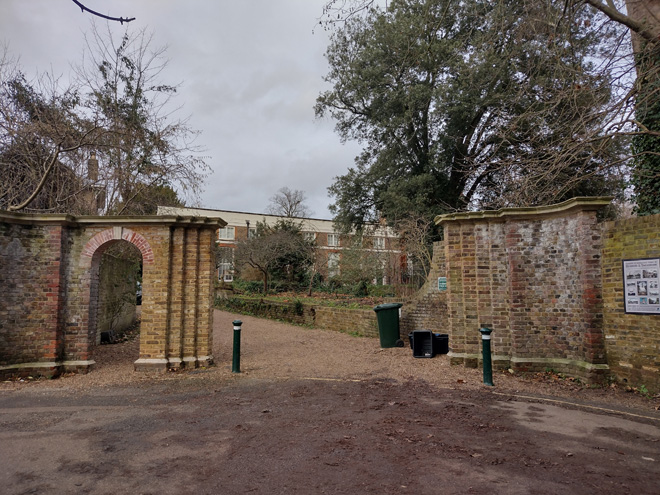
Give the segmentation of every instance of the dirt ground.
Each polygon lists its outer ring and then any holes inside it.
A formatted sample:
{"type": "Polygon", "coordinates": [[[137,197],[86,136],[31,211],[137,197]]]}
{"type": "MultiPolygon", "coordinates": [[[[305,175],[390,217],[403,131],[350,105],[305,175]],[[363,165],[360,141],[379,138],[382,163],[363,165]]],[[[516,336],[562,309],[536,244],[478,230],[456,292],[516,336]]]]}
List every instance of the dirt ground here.
{"type": "Polygon", "coordinates": [[[378,341],[215,311],[214,368],[164,374],[144,374],[131,371],[138,352],[136,341],[96,348],[97,367],[92,373],[49,380],[0,383],[0,492],[4,494],[136,493],[149,494],[320,493],[501,494],[655,494],[660,492],[660,401],[643,398],[617,387],[590,389],[555,375],[519,377],[497,372],[494,387],[483,386],[481,371],[449,366],[447,356],[415,360],[409,348],[379,349],[378,341]],[[241,374],[231,374],[232,319],[243,320],[241,374]]]}

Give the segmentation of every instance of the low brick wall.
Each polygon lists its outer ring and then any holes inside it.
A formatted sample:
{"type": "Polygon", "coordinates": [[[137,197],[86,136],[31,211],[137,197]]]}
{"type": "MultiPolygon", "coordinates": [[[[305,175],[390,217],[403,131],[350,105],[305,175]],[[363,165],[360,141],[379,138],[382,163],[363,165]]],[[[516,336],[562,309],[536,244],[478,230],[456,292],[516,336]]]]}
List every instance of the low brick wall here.
{"type": "Polygon", "coordinates": [[[222,298],[216,298],[216,308],[223,310],[230,311],[285,321],[296,324],[355,334],[366,337],[378,337],[378,330],[376,314],[373,310],[365,309],[353,309],[337,307],[332,307],[293,302],[287,303],[275,302],[237,296],[222,298]]]}
{"type": "Polygon", "coordinates": [[[315,327],[338,331],[354,333],[361,336],[368,337],[379,337],[376,314],[372,309],[352,309],[336,307],[315,306],[315,327]]]}

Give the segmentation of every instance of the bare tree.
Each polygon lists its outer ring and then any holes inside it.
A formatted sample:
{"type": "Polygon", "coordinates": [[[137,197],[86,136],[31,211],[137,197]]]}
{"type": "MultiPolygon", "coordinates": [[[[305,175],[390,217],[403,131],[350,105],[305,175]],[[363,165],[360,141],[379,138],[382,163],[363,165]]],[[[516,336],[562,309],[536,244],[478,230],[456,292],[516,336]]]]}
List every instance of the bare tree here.
{"type": "Polygon", "coordinates": [[[88,96],[85,102],[89,111],[104,128],[104,136],[98,147],[99,163],[99,184],[105,188],[107,200],[106,214],[144,214],[151,195],[162,196],[164,191],[175,189],[185,197],[196,198],[208,168],[199,146],[195,145],[195,139],[199,133],[190,127],[187,120],[178,118],[172,99],[177,91],[177,86],[164,83],[161,79],[163,71],[167,65],[166,47],[152,47],[152,36],[144,29],[134,33],[126,32],[118,39],[108,27],[103,32],[93,25],[82,63],[76,69],[80,86],[87,89],[88,96]]]}
{"type": "Polygon", "coordinates": [[[93,26],[82,62],[77,69],[77,79],[72,86],[61,87],[59,79],[46,75],[28,82],[20,71],[17,62],[9,56],[6,47],[0,58],[0,155],[3,168],[0,197],[0,207],[16,211],[20,210],[104,214],[152,214],[156,203],[180,205],[183,199],[196,199],[208,167],[200,149],[194,142],[198,132],[190,128],[186,119],[179,119],[171,99],[178,87],[161,82],[162,72],[166,65],[165,48],[152,48],[150,35],[143,30],[133,34],[126,32],[118,40],[109,27],[103,33],[93,26]],[[86,172],[87,159],[93,154],[99,158],[92,174],[86,172]],[[106,198],[99,211],[97,202],[91,200],[95,194],[106,198]]]}
{"type": "Polygon", "coordinates": [[[633,86],[624,100],[633,101],[635,112],[628,118],[632,124],[632,143],[631,148],[633,163],[632,181],[634,188],[635,209],[638,214],[643,215],[660,213],[660,0],[627,0],[623,1],[607,0],[584,0],[587,4],[593,7],[615,22],[627,27],[631,33],[634,63],[637,77],[633,86]]]}
{"type": "Polygon", "coordinates": [[[282,216],[289,218],[309,218],[312,213],[305,203],[306,199],[304,192],[300,190],[291,190],[287,187],[283,187],[274,196],[270,198],[270,204],[267,210],[269,213],[282,216]]]}
{"type": "Polygon", "coordinates": [[[85,162],[85,149],[97,143],[101,134],[100,128],[93,120],[80,115],[80,99],[78,89],[72,86],[61,87],[58,79],[49,74],[43,74],[33,81],[28,81],[19,69],[17,61],[10,56],[6,45],[0,54],[0,165],[2,172],[0,176],[0,208],[15,211],[31,209],[45,211],[68,211],[76,213],[85,213],[81,196],[88,188],[82,168],[85,162]]]}
{"type": "Polygon", "coordinates": [[[354,17],[362,15],[374,6],[383,3],[387,6],[387,1],[383,0],[379,2],[376,0],[327,0],[323,7],[321,16],[318,20],[320,25],[327,29],[335,25],[344,23],[354,17]]]}
{"type": "Polygon", "coordinates": [[[263,275],[264,293],[268,293],[268,283],[271,272],[283,258],[300,253],[307,248],[301,236],[294,232],[279,229],[275,230],[261,224],[257,226],[257,235],[252,238],[239,242],[235,254],[235,266],[247,265],[259,271],[263,275]]]}
{"type": "Polygon", "coordinates": [[[342,284],[353,285],[361,295],[366,295],[367,287],[373,280],[383,277],[386,261],[384,253],[373,249],[367,245],[368,241],[364,233],[359,232],[347,238],[349,244],[342,249],[340,263],[340,273],[338,277],[342,284]]]}
{"type": "Polygon", "coordinates": [[[432,222],[428,219],[422,216],[415,216],[405,218],[397,222],[395,228],[399,234],[400,244],[403,251],[415,267],[421,267],[423,272],[423,280],[427,279],[429,273],[433,255],[431,238],[432,234],[432,222]]]}

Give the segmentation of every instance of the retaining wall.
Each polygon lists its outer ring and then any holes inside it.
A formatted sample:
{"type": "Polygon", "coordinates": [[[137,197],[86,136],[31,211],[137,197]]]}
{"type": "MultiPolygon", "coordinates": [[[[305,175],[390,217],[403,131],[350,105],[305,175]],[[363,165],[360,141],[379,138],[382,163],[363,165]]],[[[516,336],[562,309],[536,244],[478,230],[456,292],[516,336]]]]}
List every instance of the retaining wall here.
{"type": "Polygon", "coordinates": [[[276,319],[298,324],[336,331],[351,333],[366,337],[378,337],[378,327],[375,311],[368,309],[355,309],[325,306],[291,302],[287,303],[240,297],[234,297],[216,299],[216,307],[223,310],[240,312],[268,318],[276,319]]]}

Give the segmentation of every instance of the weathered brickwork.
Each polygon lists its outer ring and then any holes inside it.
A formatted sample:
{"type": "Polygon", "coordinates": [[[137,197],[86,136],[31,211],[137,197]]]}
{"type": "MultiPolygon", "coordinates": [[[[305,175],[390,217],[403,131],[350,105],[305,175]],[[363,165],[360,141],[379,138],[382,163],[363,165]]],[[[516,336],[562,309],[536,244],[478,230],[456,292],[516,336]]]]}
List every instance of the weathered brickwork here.
{"type": "Polygon", "coordinates": [[[433,247],[433,258],[427,282],[410,301],[406,301],[401,309],[401,316],[400,325],[401,333],[404,337],[412,331],[425,329],[444,334],[448,324],[447,317],[447,292],[438,290],[438,277],[446,277],[444,242],[436,242],[433,247]]]}
{"type": "Polygon", "coordinates": [[[593,198],[571,201],[549,207],[515,209],[439,216],[435,221],[444,227],[444,254],[448,281],[447,310],[452,362],[476,367],[480,358],[481,341],[479,328],[485,326],[493,329],[492,344],[494,366],[523,370],[539,370],[550,368],[579,375],[592,380],[600,379],[607,370],[602,324],[602,291],[600,275],[601,237],[595,212],[607,203],[605,199],[593,198]]]}
{"type": "Polygon", "coordinates": [[[141,251],[143,264],[143,296],[139,359],[134,366],[139,370],[204,365],[212,363],[212,286],[215,267],[213,244],[216,229],[225,223],[221,220],[173,217],[76,217],[57,215],[28,215],[0,213],[0,283],[6,295],[0,301],[0,375],[35,373],[51,375],[70,370],[86,370],[93,366],[91,351],[97,340],[101,257],[108,247],[119,242],[129,242],[141,251]]]}
{"type": "Polygon", "coordinates": [[[654,215],[603,223],[602,228],[604,241],[602,267],[603,293],[603,321],[608,362],[612,372],[619,380],[625,380],[633,386],[645,385],[649,390],[660,391],[660,314],[626,314],[624,304],[624,283],[622,269],[622,260],[644,258],[660,258],[660,215],[654,215]]]}
{"type": "Polygon", "coordinates": [[[61,316],[60,305],[62,294],[60,281],[62,232],[61,226],[48,224],[37,227],[30,225],[0,223],[0,285],[2,292],[0,299],[0,370],[18,368],[25,363],[37,363],[34,368],[41,368],[47,375],[54,371],[54,361],[61,345],[57,330],[61,316]]]}

